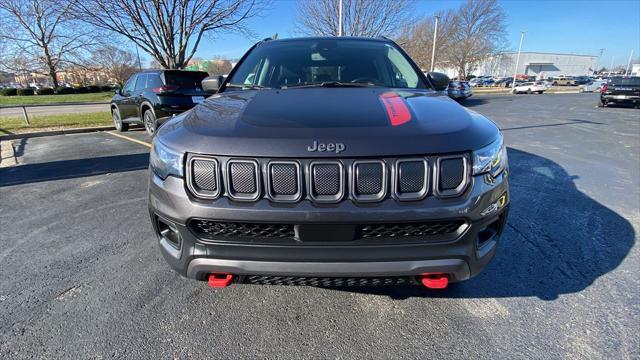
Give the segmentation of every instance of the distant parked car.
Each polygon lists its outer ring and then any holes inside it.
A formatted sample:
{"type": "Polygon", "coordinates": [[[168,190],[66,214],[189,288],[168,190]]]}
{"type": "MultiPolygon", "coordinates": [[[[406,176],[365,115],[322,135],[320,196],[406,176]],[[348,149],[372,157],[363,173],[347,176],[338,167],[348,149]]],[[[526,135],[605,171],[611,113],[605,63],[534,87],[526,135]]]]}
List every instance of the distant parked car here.
{"type": "Polygon", "coordinates": [[[587,76],[578,76],[574,78],[574,80],[576,85],[583,85],[588,84],[592,82],[592,79],[587,76]]]}
{"type": "Polygon", "coordinates": [[[158,127],[167,118],[190,109],[197,104],[203,102],[207,94],[202,88],[201,81],[209,75],[205,72],[195,71],[165,70],[152,70],[134,74],[116,94],[111,101],[111,111],[114,124],[118,131],[127,131],[130,123],[143,123],[148,135],[153,135],[158,127]]]}
{"type": "Polygon", "coordinates": [[[449,97],[455,100],[461,101],[471,96],[472,96],[472,90],[471,86],[468,82],[464,81],[454,81],[450,81],[447,91],[449,96],[449,97]]]}
{"type": "Polygon", "coordinates": [[[606,80],[596,80],[589,84],[581,85],[579,91],[582,92],[600,92],[602,88],[602,87],[606,82],[606,80]]]}
{"type": "Polygon", "coordinates": [[[564,76],[560,75],[562,76],[554,77],[552,83],[555,86],[572,86],[576,85],[576,80],[572,77],[568,76],[564,76]]]}
{"type": "Polygon", "coordinates": [[[516,86],[512,91],[514,94],[523,93],[530,93],[528,94],[535,93],[542,94],[543,92],[547,90],[547,88],[544,83],[545,82],[540,81],[538,82],[526,82],[516,86]]]}

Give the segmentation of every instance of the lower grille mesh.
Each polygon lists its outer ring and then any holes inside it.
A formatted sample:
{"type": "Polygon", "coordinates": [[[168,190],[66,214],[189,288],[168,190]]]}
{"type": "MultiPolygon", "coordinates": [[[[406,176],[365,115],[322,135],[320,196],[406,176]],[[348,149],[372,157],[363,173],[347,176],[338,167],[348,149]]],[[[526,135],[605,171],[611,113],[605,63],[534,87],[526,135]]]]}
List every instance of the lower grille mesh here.
{"type": "Polygon", "coordinates": [[[335,277],[299,277],[277,276],[271,276],[252,275],[245,276],[242,282],[250,284],[271,285],[292,285],[303,286],[326,287],[345,287],[368,286],[403,285],[415,283],[415,279],[411,277],[349,277],[345,278],[335,277]]]}
{"type": "Polygon", "coordinates": [[[294,226],[290,224],[274,224],[252,223],[219,222],[208,220],[196,219],[189,222],[190,229],[200,238],[211,240],[222,237],[269,238],[293,238],[295,235],[294,230],[294,226]]]}
{"type": "Polygon", "coordinates": [[[412,237],[440,235],[449,234],[455,232],[460,226],[464,224],[464,220],[453,220],[449,221],[445,221],[418,223],[383,224],[374,224],[362,225],[360,233],[363,239],[370,238],[412,237]]]}

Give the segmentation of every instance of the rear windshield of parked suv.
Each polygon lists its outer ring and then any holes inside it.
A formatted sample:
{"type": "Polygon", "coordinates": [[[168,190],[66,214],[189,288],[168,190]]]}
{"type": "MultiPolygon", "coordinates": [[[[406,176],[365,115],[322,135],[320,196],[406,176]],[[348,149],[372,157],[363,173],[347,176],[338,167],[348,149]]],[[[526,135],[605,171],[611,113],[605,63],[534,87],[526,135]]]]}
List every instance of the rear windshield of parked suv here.
{"type": "Polygon", "coordinates": [[[616,85],[640,86],[640,77],[633,77],[625,78],[619,77],[617,78],[612,78],[611,80],[611,84],[616,85]]]}
{"type": "Polygon", "coordinates": [[[180,88],[202,88],[201,82],[208,74],[204,72],[186,71],[166,71],[164,74],[165,82],[167,86],[176,86],[180,88]]]}
{"type": "Polygon", "coordinates": [[[319,39],[321,40],[301,40],[267,43],[257,46],[239,66],[228,83],[236,85],[229,89],[244,89],[241,85],[275,88],[283,88],[335,82],[369,86],[378,86],[396,88],[426,88],[426,86],[407,58],[393,45],[389,43],[376,41],[319,39]]]}

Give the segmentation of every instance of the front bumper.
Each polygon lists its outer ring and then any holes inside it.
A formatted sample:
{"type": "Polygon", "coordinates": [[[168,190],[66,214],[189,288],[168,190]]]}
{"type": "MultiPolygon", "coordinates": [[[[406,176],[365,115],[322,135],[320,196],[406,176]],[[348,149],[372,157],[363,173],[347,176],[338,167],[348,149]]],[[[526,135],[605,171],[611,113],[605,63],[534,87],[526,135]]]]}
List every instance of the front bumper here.
{"type": "Polygon", "coordinates": [[[189,194],[182,179],[170,177],[163,181],[150,171],[149,194],[149,208],[155,232],[158,236],[161,251],[170,266],[183,276],[203,280],[211,273],[229,273],[237,275],[251,275],[336,277],[415,276],[427,273],[446,273],[453,282],[468,279],[480,273],[493,257],[507,218],[509,197],[508,181],[506,172],[492,183],[485,181],[482,176],[474,177],[472,184],[462,197],[451,199],[438,199],[432,196],[422,201],[411,203],[399,203],[389,198],[377,204],[357,205],[348,200],[329,206],[318,206],[304,200],[296,204],[278,205],[262,199],[253,203],[235,203],[225,198],[204,202],[193,199],[189,194]],[[205,241],[197,238],[187,225],[191,218],[264,223],[313,224],[356,224],[376,222],[383,223],[404,223],[430,220],[465,219],[465,224],[453,239],[449,238],[444,241],[431,241],[395,242],[393,238],[380,243],[332,242],[288,244],[266,244],[205,241]],[[179,246],[162,235],[158,219],[169,226],[179,237],[179,246]],[[502,196],[506,196],[505,206],[486,216],[479,214],[502,196]]]}

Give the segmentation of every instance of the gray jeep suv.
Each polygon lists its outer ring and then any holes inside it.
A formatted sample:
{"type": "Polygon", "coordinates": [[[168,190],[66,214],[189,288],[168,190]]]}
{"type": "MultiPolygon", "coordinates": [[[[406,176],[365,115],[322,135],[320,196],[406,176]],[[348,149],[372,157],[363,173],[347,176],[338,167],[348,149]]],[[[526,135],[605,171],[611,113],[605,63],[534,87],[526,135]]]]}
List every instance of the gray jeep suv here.
{"type": "Polygon", "coordinates": [[[157,132],[150,157],[149,210],[162,253],[170,265],[183,276],[208,281],[212,287],[224,287],[234,282],[271,284],[350,285],[389,284],[421,284],[431,289],[476,276],[492,259],[507,218],[509,199],[507,159],[502,135],[494,123],[478,113],[467,110],[445,95],[450,80],[441,73],[424,74],[399,46],[388,39],[341,38],[330,37],[262,41],[251,47],[227,78],[215,77],[203,81],[204,87],[218,92],[191,110],[168,121],[157,132]]]}

